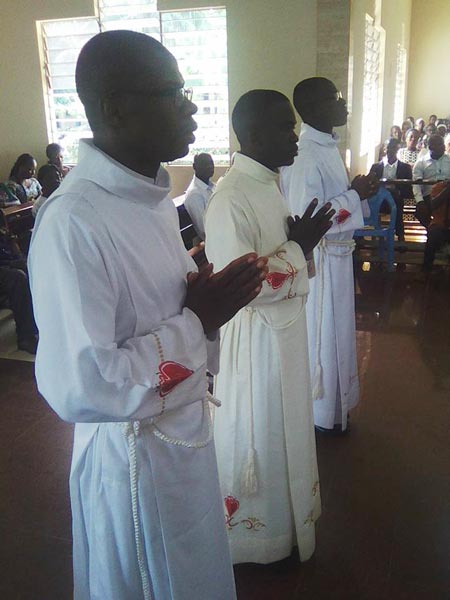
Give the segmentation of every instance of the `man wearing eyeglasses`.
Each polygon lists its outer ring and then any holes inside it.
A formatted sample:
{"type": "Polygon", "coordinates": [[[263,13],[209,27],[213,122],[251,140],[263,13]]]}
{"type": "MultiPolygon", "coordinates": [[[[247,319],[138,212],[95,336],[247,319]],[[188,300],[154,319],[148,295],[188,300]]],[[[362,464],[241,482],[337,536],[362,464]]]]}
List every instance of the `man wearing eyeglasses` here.
{"type": "Polygon", "coordinates": [[[206,370],[217,371],[218,345],[216,330],[259,293],[267,264],[253,253],[238,259],[214,276],[210,264],[200,274],[182,244],[175,207],[168,197],[171,182],[161,163],[184,156],[194,139],[196,109],[180,75],[175,59],[161,44],[148,36],[128,31],[111,31],[94,36],[81,50],[76,69],[77,90],[93,131],[93,141],[83,142],[80,163],[39,211],[31,245],[30,264],[33,297],[41,339],[35,366],[40,392],[63,419],[76,423],[70,484],[73,520],[75,600],[234,600],[235,592],[209,415],[206,370]]]}
{"type": "Polygon", "coordinates": [[[349,186],[348,176],[337,146],[338,139],[333,132],[334,127],[346,125],[347,111],[346,103],[341,94],[330,80],[318,76],[301,81],[294,90],[294,105],[303,121],[299,137],[298,154],[292,166],[283,169],[281,180],[283,192],[293,213],[302,213],[312,198],[318,198],[318,208],[330,201],[335,213],[332,226],[314,251],[316,277],[311,280],[310,293],[306,307],[311,371],[314,405],[314,417],[316,428],[325,433],[340,433],[346,430],[348,411],[358,403],[359,394],[355,334],[354,293],[352,254],[354,246],[353,231],[364,226],[362,204],[376,189],[375,178],[358,175],[349,186]]]}

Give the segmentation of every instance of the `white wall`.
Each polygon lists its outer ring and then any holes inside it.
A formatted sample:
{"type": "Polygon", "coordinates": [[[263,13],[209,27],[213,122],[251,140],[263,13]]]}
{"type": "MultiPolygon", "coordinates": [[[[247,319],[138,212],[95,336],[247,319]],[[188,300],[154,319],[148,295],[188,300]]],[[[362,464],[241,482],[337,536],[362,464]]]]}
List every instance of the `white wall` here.
{"type": "Polygon", "coordinates": [[[447,117],[450,113],[450,76],[449,69],[450,47],[450,2],[446,0],[413,0],[412,7],[411,44],[407,112],[417,118],[421,116],[427,119],[430,114],[436,114],[440,117],[447,117]]]}

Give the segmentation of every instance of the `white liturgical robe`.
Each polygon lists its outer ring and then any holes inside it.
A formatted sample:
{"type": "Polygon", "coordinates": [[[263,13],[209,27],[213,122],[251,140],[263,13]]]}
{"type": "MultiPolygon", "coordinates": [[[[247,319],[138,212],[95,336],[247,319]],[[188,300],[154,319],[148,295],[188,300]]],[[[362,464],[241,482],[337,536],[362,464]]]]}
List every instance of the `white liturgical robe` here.
{"type": "Polygon", "coordinates": [[[206,253],[217,269],[244,253],[252,252],[269,257],[269,272],[260,294],[249,306],[241,310],[221,331],[221,370],[216,380],[215,395],[222,403],[222,408],[215,414],[214,425],[220,484],[224,498],[226,519],[233,563],[250,562],[267,563],[279,560],[289,555],[293,547],[298,544],[301,560],[308,560],[315,548],[315,521],[320,514],[320,498],[316,456],[308,359],[305,305],[308,293],[308,266],[299,244],[287,240],[289,211],[278,187],[278,175],[250,158],[238,153],[230,170],[218,184],[206,212],[206,253]]]}
{"type": "Polygon", "coordinates": [[[311,282],[311,290],[306,310],[307,316],[311,372],[313,391],[315,424],[331,430],[336,423],[346,429],[348,411],[356,405],[359,399],[359,382],[357,368],[355,328],[353,262],[352,253],[354,248],[353,231],[364,226],[363,209],[368,211],[367,202],[362,203],[357,192],[349,189],[348,176],[338,150],[336,137],[319,131],[306,124],[302,124],[298,147],[298,154],[293,165],[282,169],[281,178],[281,187],[292,213],[302,215],[313,198],[318,198],[318,209],[328,201],[336,211],[332,227],[314,251],[316,276],[311,282]]]}
{"type": "Polygon", "coordinates": [[[29,264],[34,305],[40,336],[36,364],[37,387],[56,412],[64,419],[76,423],[70,484],[73,522],[75,600],[233,600],[235,593],[207,401],[207,360],[211,370],[216,371],[218,344],[206,340],[199,317],[183,306],[186,290],[186,273],[197,269],[185,250],[179,233],[176,209],[168,198],[169,176],[162,167],[155,181],[127,169],[85,141],[81,161],[39,211],[31,245],[29,264]]]}

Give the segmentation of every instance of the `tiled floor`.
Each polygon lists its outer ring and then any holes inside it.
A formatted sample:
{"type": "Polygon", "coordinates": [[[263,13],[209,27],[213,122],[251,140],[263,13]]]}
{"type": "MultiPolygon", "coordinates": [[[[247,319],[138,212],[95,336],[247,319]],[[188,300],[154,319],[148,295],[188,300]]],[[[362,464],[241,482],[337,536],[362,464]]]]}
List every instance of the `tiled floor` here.
{"type": "MultiPolygon", "coordinates": [[[[241,565],[235,569],[239,600],[450,600],[450,273],[435,277],[429,285],[415,280],[415,272],[401,271],[390,275],[373,269],[368,272],[358,271],[357,307],[358,341],[362,388],[361,404],[352,413],[349,437],[317,439],[324,511],[317,528],[317,549],[313,559],[300,566],[296,556],[271,566],[241,565]]],[[[0,421],[0,599],[5,600],[69,600],[71,596],[71,564],[70,519],[67,484],[73,427],[61,422],[37,395],[33,381],[33,364],[0,359],[2,417],[0,421]]]]}

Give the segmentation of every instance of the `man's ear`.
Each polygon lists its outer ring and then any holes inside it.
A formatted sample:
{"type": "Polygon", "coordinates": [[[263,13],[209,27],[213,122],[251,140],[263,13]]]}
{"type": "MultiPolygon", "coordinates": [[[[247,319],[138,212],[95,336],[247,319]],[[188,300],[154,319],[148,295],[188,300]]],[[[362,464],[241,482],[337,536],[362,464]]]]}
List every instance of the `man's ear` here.
{"type": "Polygon", "coordinates": [[[104,123],[114,128],[122,127],[127,111],[126,110],[124,99],[116,96],[110,96],[101,100],[100,107],[104,123]]]}
{"type": "Polygon", "coordinates": [[[247,140],[248,144],[252,147],[259,147],[262,145],[263,141],[263,136],[261,135],[261,131],[256,128],[252,129],[250,129],[247,134],[247,140]]]}

